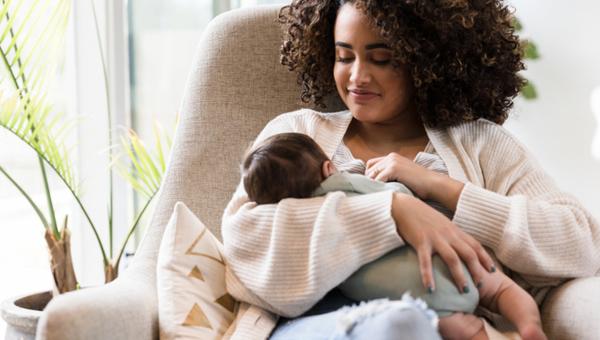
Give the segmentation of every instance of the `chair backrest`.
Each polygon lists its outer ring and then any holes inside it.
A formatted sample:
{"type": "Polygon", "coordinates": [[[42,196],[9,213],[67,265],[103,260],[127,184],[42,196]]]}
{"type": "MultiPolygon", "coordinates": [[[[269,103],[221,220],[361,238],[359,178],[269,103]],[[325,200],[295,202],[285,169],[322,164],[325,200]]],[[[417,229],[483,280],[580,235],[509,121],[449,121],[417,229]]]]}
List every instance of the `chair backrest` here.
{"type": "MultiPolygon", "coordinates": [[[[296,76],[279,63],[279,50],[283,33],[276,19],[280,7],[271,5],[230,11],[212,20],[202,37],[188,78],[181,109],[181,118],[174,142],[170,161],[153,217],[132,266],[145,263],[151,267],[155,266],[156,256],[165,226],[176,201],[183,201],[210,229],[217,237],[221,238],[221,217],[224,209],[240,179],[239,166],[244,151],[268,121],[281,113],[295,110],[303,106],[299,101],[300,89],[296,82],[296,76]]],[[[330,99],[329,111],[336,111],[343,108],[339,98],[335,96],[330,99]]]]}

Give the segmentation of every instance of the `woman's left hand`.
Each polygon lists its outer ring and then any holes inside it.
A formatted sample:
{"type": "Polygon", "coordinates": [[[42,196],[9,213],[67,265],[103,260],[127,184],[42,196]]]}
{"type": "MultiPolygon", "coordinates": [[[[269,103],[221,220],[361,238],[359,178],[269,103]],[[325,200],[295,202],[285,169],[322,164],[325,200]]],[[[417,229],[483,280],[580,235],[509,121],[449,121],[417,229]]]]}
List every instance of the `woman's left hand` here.
{"type": "Polygon", "coordinates": [[[386,156],[374,158],[367,161],[365,175],[373,179],[385,182],[396,181],[405,185],[417,196],[422,199],[427,199],[431,198],[434,185],[436,179],[440,174],[422,167],[411,160],[397,153],[393,152],[386,156]]]}

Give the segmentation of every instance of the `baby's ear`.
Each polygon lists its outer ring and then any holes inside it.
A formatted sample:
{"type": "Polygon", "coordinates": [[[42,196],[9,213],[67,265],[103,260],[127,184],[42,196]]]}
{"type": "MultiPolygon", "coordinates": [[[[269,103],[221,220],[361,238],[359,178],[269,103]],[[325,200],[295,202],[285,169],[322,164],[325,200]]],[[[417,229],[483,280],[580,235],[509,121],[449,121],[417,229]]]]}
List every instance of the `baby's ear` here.
{"type": "Polygon", "coordinates": [[[322,167],[322,173],[324,178],[327,178],[336,172],[337,170],[333,164],[331,160],[327,160],[323,162],[322,167]]]}

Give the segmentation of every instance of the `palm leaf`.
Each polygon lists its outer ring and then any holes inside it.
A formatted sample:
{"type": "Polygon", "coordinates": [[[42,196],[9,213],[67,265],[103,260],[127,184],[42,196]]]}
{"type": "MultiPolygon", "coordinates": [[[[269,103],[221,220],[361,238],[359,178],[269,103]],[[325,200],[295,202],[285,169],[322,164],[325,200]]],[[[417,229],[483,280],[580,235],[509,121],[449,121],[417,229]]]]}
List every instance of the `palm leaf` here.
{"type": "MultiPolygon", "coordinates": [[[[165,155],[169,154],[172,144],[172,140],[169,134],[164,132],[164,129],[156,122],[153,128],[154,145],[156,149],[149,151],[143,142],[133,130],[128,130],[125,136],[121,136],[121,156],[117,155],[111,164],[124,179],[128,181],[134,190],[146,198],[146,201],[133,222],[117,256],[116,261],[117,266],[121,259],[128,241],[138,226],[144,213],[148,208],[152,200],[158,192],[164,174],[166,170],[166,159],[165,155]],[[122,155],[126,155],[126,160],[121,159],[122,155]],[[162,140],[166,138],[166,143],[162,140]]],[[[178,122],[176,119],[175,127],[178,122]]]]}
{"type": "Polygon", "coordinates": [[[165,159],[163,151],[163,148],[160,136],[164,133],[161,126],[157,123],[155,123],[153,127],[153,133],[155,140],[155,149],[157,153],[158,159],[159,164],[160,162],[161,168],[161,172],[165,173],[164,172],[166,169],[165,159]]]}
{"type": "MultiPolygon", "coordinates": [[[[2,126],[14,133],[37,152],[41,172],[43,179],[52,230],[56,238],[60,239],[45,167],[45,161],[52,167],[73,192],[74,188],[72,179],[65,178],[65,174],[59,172],[64,159],[56,158],[59,153],[50,133],[43,134],[45,127],[45,119],[39,119],[48,115],[48,110],[43,108],[41,115],[39,109],[48,106],[40,98],[45,98],[45,90],[46,84],[57,63],[56,57],[62,48],[62,43],[56,43],[64,40],[67,20],[53,20],[61,13],[68,18],[68,11],[64,9],[70,7],[70,2],[66,0],[44,0],[41,6],[39,0],[13,2],[9,0],[1,0],[0,33],[0,56],[5,67],[0,70],[0,85],[10,83],[19,97],[18,105],[3,108],[11,113],[10,125],[8,121],[3,121],[2,126]],[[27,66],[33,56],[45,62],[27,66]],[[36,80],[33,85],[28,81],[32,75],[36,80]],[[35,43],[30,43],[28,37],[36,37],[35,43]],[[59,22],[65,23],[60,29],[55,29],[59,22]],[[37,47],[42,43],[48,48],[41,49],[37,47]],[[44,20],[45,16],[53,19],[44,20]]],[[[8,88],[3,87],[3,92],[8,88]]]]}
{"type": "Polygon", "coordinates": [[[2,88],[0,98],[0,125],[13,133],[36,151],[41,158],[49,164],[57,174],[73,192],[77,191],[76,181],[71,170],[71,162],[63,142],[65,128],[62,115],[55,110],[47,101],[48,94],[45,90],[48,83],[54,76],[64,41],[70,7],[70,0],[16,1],[2,0],[0,12],[0,53],[5,67],[0,71],[2,88]],[[53,133],[55,129],[60,131],[60,135],[53,133]],[[12,93],[9,87],[13,87],[12,93]]]}
{"type": "Polygon", "coordinates": [[[165,155],[169,152],[171,145],[169,135],[164,131],[160,125],[155,124],[153,132],[155,150],[149,150],[145,144],[133,130],[128,130],[125,135],[121,137],[120,149],[122,149],[121,153],[115,157],[112,163],[119,174],[139,193],[147,199],[149,199],[155,195],[159,188],[166,168],[166,160],[165,155]],[[164,142],[163,138],[167,139],[170,141],[164,142]]]}
{"type": "Polygon", "coordinates": [[[33,201],[31,197],[18,183],[1,165],[0,168],[0,173],[2,173],[17,189],[26,199],[30,204],[40,219],[44,228],[49,228],[49,224],[37,204],[33,201]]]}
{"type": "MultiPolygon", "coordinates": [[[[24,100],[18,91],[0,91],[0,126],[10,131],[29,146],[54,170],[70,189],[76,191],[77,188],[75,180],[71,171],[72,166],[62,139],[65,135],[64,132],[57,136],[46,129],[45,124],[49,113],[51,109],[48,105],[30,101],[26,105],[24,100]]],[[[60,127],[61,131],[69,128],[65,125],[60,127]]],[[[58,119],[55,117],[56,123],[52,123],[58,125],[58,119]]]]}
{"type": "Polygon", "coordinates": [[[3,15],[0,19],[0,49],[6,64],[6,76],[11,78],[16,88],[24,90],[23,96],[27,97],[43,93],[48,81],[52,79],[62,52],[70,8],[70,1],[66,0],[20,1],[15,2],[8,0],[2,0],[2,11],[3,15]]]}
{"type": "Polygon", "coordinates": [[[17,1],[15,6],[11,0],[0,0],[0,56],[5,67],[0,70],[0,87],[8,101],[0,100],[0,117],[4,117],[0,124],[20,138],[38,153],[53,230],[56,238],[60,238],[58,231],[44,164],[48,164],[68,188],[91,226],[101,251],[104,263],[109,263],[98,233],[87,211],[79,198],[70,160],[62,139],[58,139],[59,134],[52,132],[53,128],[59,130],[62,137],[66,128],[62,120],[56,117],[61,115],[46,101],[48,82],[54,78],[63,49],[65,34],[68,23],[71,1],[65,0],[17,1]],[[6,83],[10,83],[14,92],[6,92],[6,83]]]}

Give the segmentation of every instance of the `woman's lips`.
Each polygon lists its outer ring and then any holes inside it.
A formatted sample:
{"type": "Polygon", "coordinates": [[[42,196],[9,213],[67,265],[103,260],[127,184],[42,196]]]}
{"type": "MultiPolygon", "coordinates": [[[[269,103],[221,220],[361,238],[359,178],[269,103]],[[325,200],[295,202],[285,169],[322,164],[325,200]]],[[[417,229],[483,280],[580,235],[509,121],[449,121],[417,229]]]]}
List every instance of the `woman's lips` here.
{"type": "Polygon", "coordinates": [[[349,94],[352,99],[357,103],[364,103],[376,98],[380,96],[378,94],[373,92],[367,91],[349,90],[349,94]]]}

